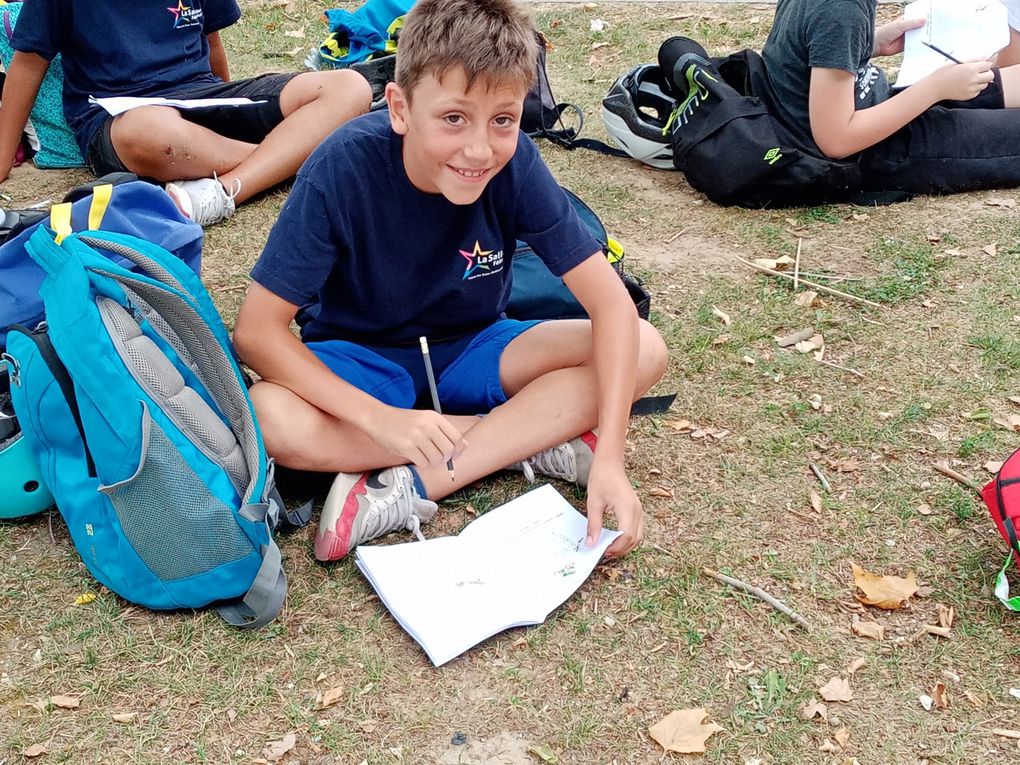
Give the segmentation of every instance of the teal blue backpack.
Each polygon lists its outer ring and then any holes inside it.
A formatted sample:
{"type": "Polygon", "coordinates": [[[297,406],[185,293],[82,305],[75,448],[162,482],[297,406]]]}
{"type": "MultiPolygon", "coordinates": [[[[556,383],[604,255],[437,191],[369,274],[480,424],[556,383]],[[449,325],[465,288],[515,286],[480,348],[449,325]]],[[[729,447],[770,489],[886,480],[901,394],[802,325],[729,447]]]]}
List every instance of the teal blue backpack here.
{"type": "Polygon", "coordinates": [[[198,277],[178,258],[158,246],[132,236],[92,230],[71,234],[69,204],[51,209],[52,228],[39,227],[25,245],[29,254],[48,274],[40,289],[47,321],[35,329],[11,328],[6,343],[14,410],[85,565],[100,582],[125,599],[153,609],[199,608],[214,603],[223,619],[238,627],[259,627],[273,620],[283,605],[287,584],[273,530],[282,507],[245,384],[222,322],[198,277]],[[130,271],[110,258],[115,254],[135,264],[130,271]]]}

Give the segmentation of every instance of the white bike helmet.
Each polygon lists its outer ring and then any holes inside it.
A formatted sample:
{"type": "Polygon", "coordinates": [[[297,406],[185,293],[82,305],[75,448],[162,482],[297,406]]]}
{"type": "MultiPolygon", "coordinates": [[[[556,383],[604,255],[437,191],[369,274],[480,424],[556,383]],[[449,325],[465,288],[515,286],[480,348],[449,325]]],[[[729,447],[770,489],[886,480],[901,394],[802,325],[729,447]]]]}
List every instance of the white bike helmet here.
{"type": "Polygon", "coordinates": [[[671,113],[677,104],[668,94],[660,66],[643,63],[622,76],[615,82],[602,102],[602,114],[606,129],[613,142],[630,156],[646,164],[659,169],[674,169],[672,146],[668,132],[664,132],[671,113]]]}

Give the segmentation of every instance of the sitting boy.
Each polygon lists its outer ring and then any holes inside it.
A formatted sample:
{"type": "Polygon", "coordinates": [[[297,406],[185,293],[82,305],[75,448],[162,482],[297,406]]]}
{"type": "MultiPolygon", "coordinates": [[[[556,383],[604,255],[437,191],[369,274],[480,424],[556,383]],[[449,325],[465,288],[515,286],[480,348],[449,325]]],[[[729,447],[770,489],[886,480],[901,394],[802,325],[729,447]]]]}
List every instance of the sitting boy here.
{"type": "Polygon", "coordinates": [[[11,40],[15,53],[4,86],[0,119],[0,182],[8,177],[20,138],[50,59],[62,53],[65,113],[88,167],[97,175],[126,170],[167,184],[167,190],[184,214],[204,227],[230,217],[238,203],[290,177],[324,137],[345,121],[368,110],[371,97],[370,85],[358,74],[348,71],[264,75],[230,83],[227,56],[218,31],[237,21],[241,12],[235,0],[180,0],[175,7],[162,3],[110,3],[33,0],[25,3],[11,40]],[[143,106],[112,117],[88,97],[157,96],[182,99],[248,97],[256,104],[180,110],[163,106],[143,106]]]}
{"type": "MultiPolygon", "coordinates": [[[[871,57],[893,55],[902,51],[905,31],[923,26],[924,20],[900,20],[875,28],[877,0],[778,0],[774,25],[762,52],[771,92],[764,95],[772,112],[796,135],[831,158],[858,157],[866,189],[931,194],[1020,185],[1020,112],[1010,110],[1020,107],[1020,66],[995,67],[991,61],[949,63],[910,87],[892,91],[882,71],[870,63],[871,57]]],[[[1020,0],[1002,0],[1010,11],[1011,44],[997,56],[1001,65],[1020,62],[1020,0]]]]}
{"type": "Polygon", "coordinates": [[[531,19],[510,0],[421,0],[408,15],[401,37],[396,79],[386,87],[387,109],[350,121],[326,140],[305,163],[257,264],[236,324],[234,340],[243,360],[263,378],[251,392],[269,452],[282,466],[339,473],[325,502],[314,549],[319,560],[340,559],[358,544],[399,528],[415,529],[436,511],[435,501],[488,474],[512,465],[587,485],[588,544],[597,540],[604,512],[614,513],[622,533],[607,552],[618,556],[632,549],[642,536],[642,508],[623,468],[629,406],[664,374],[667,353],[654,327],[639,320],[625,288],[519,125],[523,102],[536,73],[537,44],[531,19]],[[509,292],[512,255],[518,238],[527,242],[566,283],[590,315],[591,321],[518,322],[503,318],[509,292]],[[427,336],[444,414],[412,407],[430,401],[419,341],[427,336]],[[288,329],[296,315],[301,326],[302,341],[288,329]],[[456,461],[453,481],[445,463],[456,461]]]}

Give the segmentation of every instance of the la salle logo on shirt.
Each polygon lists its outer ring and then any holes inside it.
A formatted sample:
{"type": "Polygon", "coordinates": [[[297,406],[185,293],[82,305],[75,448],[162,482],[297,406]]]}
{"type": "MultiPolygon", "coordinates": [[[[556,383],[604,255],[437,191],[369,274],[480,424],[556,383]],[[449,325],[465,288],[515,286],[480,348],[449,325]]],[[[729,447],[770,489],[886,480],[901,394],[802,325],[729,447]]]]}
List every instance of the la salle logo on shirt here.
{"type": "Polygon", "coordinates": [[[460,255],[464,257],[467,262],[463,280],[469,280],[485,276],[490,276],[503,271],[503,250],[482,250],[480,243],[476,240],[474,247],[471,252],[460,250],[460,255]]]}
{"type": "Polygon", "coordinates": [[[184,4],[183,0],[179,0],[177,7],[167,7],[167,10],[174,16],[174,29],[185,28],[195,26],[199,26],[202,24],[203,14],[201,7],[187,6],[184,4]]]}

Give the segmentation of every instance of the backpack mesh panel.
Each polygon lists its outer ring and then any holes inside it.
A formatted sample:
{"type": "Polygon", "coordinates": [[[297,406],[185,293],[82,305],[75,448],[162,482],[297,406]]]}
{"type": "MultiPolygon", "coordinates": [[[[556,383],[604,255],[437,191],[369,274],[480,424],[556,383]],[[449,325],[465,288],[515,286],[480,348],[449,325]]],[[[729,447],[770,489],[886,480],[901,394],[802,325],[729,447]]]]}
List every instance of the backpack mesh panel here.
{"type": "MultiPolygon", "coordinates": [[[[210,328],[196,311],[178,296],[148,282],[118,273],[95,269],[96,273],[108,276],[140,296],[151,309],[162,316],[171,331],[166,339],[186,358],[190,358],[194,363],[196,373],[238,436],[249,475],[258,468],[260,461],[259,441],[253,417],[247,404],[247,396],[227,355],[210,328]]],[[[259,501],[250,495],[250,480],[241,493],[244,502],[259,501]]]]}
{"type": "Polygon", "coordinates": [[[213,496],[155,422],[151,422],[145,462],[136,478],[107,491],[125,535],[141,559],[158,578],[169,581],[195,576],[251,554],[254,548],[233,517],[230,508],[213,496]]]}
{"type": "Polygon", "coordinates": [[[243,454],[233,434],[198,393],[186,385],[182,376],[151,338],[143,334],[131,315],[119,304],[109,298],[98,298],[97,304],[119,352],[136,380],[142,384],[181,430],[213,460],[223,466],[240,494],[248,487],[249,475],[243,454]]]}

